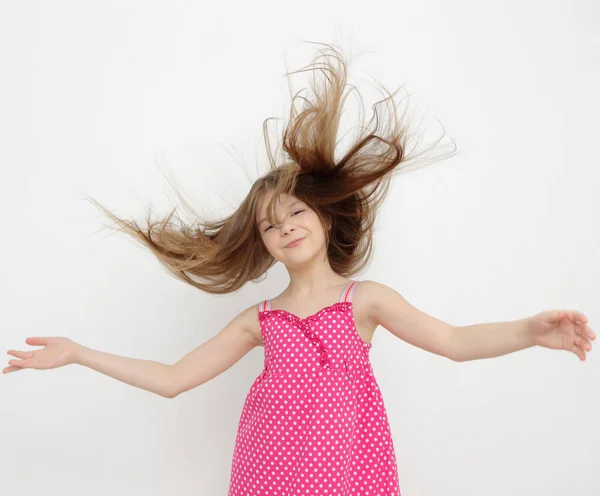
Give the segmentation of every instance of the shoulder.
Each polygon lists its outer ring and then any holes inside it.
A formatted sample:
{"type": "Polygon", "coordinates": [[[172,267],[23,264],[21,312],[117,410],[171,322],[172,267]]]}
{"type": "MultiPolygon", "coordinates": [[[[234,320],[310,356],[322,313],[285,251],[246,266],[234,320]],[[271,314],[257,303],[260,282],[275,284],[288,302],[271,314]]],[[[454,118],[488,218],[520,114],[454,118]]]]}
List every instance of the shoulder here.
{"type": "Polygon", "coordinates": [[[399,293],[387,285],[371,280],[362,280],[356,285],[353,298],[356,302],[355,306],[360,306],[363,314],[367,316],[368,320],[373,324],[378,325],[381,323],[380,315],[382,307],[398,302],[402,297],[399,293]]]}
{"type": "Polygon", "coordinates": [[[374,302],[377,298],[377,295],[386,290],[392,289],[387,286],[381,283],[371,280],[361,280],[355,287],[355,294],[360,294],[363,300],[374,302]]]}
{"type": "Polygon", "coordinates": [[[234,319],[238,321],[242,328],[252,336],[257,343],[258,346],[263,346],[260,328],[260,324],[258,319],[259,303],[254,303],[240,312],[234,319]]]}

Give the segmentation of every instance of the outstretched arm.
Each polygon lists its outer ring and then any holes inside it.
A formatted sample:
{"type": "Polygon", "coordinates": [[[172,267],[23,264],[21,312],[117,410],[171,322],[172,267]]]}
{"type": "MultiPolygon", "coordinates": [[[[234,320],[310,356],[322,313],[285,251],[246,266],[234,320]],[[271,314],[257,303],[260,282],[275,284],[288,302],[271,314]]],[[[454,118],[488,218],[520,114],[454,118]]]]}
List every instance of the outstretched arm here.
{"type": "Polygon", "coordinates": [[[77,343],[66,337],[31,337],[26,339],[26,344],[45,348],[30,351],[8,350],[8,354],[18,358],[9,361],[9,366],[3,369],[4,374],[26,369],[52,369],[71,364],[82,365],[125,383],[154,393],[167,398],[173,398],[186,391],[209,381],[232,366],[251,350],[260,344],[250,330],[257,325],[257,310],[255,304],[236,316],[217,334],[191,351],[174,364],[170,365],[154,361],[121,356],[93,349],[77,343]]]}
{"type": "Polygon", "coordinates": [[[575,354],[581,361],[585,361],[587,352],[591,351],[592,347],[590,340],[594,340],[596,336],[592,329],[586,325],[588,319],[583,313],[573,310],[547,310],[533,316],[513,321],[477,324],[457,328],[453,338],[454,342],[455,356],[459,357],[459,361],[463,361],[495,357],[534,346],[540,346],[552,349],[569,351],[575,354]]]}
{"type": "Polygon", "coordinates": [[[452,343],[455,327],[450,324],[429,315],[414,307],[401,295],[393,289],[383,284],[368,280],[362,281],[358,288],[362,291],[360,297],[366,301],[370,318],[376,325],[380,325],[398,338],[415,346],[435,354],[451,359],[456,360],[454,349],[452,343]]]}
{"type": "Polygon", "coordinates": [[[587,318],[583,313],[572,310],[548,310],[529,317],[513,321],[479,324],[457,327],[435,318],[421,311],[410,304],[397,292],[388,286],[372,281],[364,281],[364,296],[368,304],[370,318],[377,324],[382,326],[399,338],[420,348],[458,362],[501,356],[516,351],[539,345],[548,348],[573,352],[583,361],[592,347],[591,342],[596,336],[593,330],[587,325],[587,318]]]}
{"type": "Polygon", "coordinates": [[[13,373],[21,370],[32,369],[44,370],[53,369],[72,364],[82,365],[125,383],[166,397],[170,397],[174,380],[174,374],[171,366],[155,361],[121,356],[86,347],[66,337],[49,337],[27,337],[26,343],[33,346],[44,346],[40,349],[23,351],[17,350],[8,350],[7,354],[17,357],[9,361],[9,366],[3,369],[4,374],[13,373]]]}
{"type": "Polygon", "coordinates": [[[461,362],[479,359],[496,357],[537,345],[528,329],[528,318],[513,321],[486,323],[457,327],[454,334],[452,344],[456,360],[461,362]]]}

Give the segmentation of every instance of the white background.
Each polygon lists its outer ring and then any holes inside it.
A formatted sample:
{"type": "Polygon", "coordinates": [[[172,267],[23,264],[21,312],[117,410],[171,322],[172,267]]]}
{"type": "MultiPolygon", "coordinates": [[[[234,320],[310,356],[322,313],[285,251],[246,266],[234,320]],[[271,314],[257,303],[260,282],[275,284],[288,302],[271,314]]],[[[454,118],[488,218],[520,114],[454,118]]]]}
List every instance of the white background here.
{"type": "MultiPolygon", "coordinates": [[[[251,304],[276,296],[287,284],[287,271],[278,263],[264,281],[223,297],[206,294],[173,278],[142,245],[126,235],[103,230],[110,222],[81,195],[83,190],[122,217],[143,221],[149,206],[161,217],[177,202],[162,173],[174,178],[197,209],[215,218],[231,213],[266,166],[261,122],[268,117],[286,118],[290,97],[284,73],[308,65],[319,47],[301,40],[335,43],[355,58],[348,80],[359,88],[369,118],[372,104],[383,97],[371,82],[378,79],[391,92],[403,84],[411,94],[410,109],[436,117],[459,147],[456,157],[396,179],[377,222],[374,262],[354,279],[372,279],[393,287],[416,307],[454,325],[513,320],[555,307],[584,311],[593,330],[600,331],[597,282],[600,275],[598,136],[600,69],[600,9],[597,2],[580,0],[486,2],[282,1],[222,2],[163,1],[43,2],[2,2],[0,13],[2,175],[0,197],[3,216],[0,275],[2,310],[0,348],[28,350],[27,336],[67,336],[87,346],[117,354],[172,363],[219,331],[234,315],[251,304]]],[[[380,327],[374,336],[371,360],[384,397],[395,442],[402,496],[600,495],[599,351],[594,348],[584,363],[570,352],[533,348],[496,358],[456,363],[406,344],[380,327]]],[[[257,348],[211,382],[170,400],[130,386],[76,364],[47,371],[27,370],[0,376],[0,481],[2,495],[226,495],[237,425],[247,390],[263,367],[263,348],[257,348]]],[[[359,101],[352,97],[342,126],[354,127],[359,101]]],[[[295,91],[308,86],[307,73],[291,77],[295,91]]],[[[445,132],[432,117],[424,124],[434,136],[445,132]]]]}

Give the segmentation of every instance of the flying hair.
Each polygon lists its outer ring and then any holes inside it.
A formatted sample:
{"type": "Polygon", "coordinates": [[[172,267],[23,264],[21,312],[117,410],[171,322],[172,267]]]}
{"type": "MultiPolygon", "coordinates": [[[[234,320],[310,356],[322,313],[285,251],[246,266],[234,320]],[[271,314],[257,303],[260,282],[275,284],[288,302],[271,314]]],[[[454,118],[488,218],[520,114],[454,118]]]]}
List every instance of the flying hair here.
{"type": "Polygon", "coordinates": [[[298,198],[314,210],[324,225],[331,225],[331,229],[325,231],[328,259],[333,270],[339,275],[350,278],[366,267],[373,254],[373,236],[376,214],[388,192],[392,176],[430,164],[453,155],[456,149],[452,139],[449,153],[433,156],[441,137],[428,149],[414,154],[416,146],[407,152],[409,127],[403,114],[399,119],[393,94],[382,88],[387,97],[372,106],[373,116],[341,157],[336,160],[338,129],[345,101],[354,87],[347,91],[347,70],[350,64],[334,45],[315,43],[324,46],[310,64],[285,76],[307,71],[324,75],[324,82],[315,81],[311,84],[312,98],[299,96],[299,91],[292,99],[289,120],[280,144],[283,153],[279,159],[274,156],[270,147],[267,124],[271,117],[263,121],[263,133],[269,164],[269,170],[254,182],[245,198],[232,214],[217,220],[204,219],[183,201],[194,214],[195,222],[187,224],[177,216],[178,223],[172,222],[176,207],[164,218],[153,221],[149,211],[144,228],[134,220],[121,219],[94,200],[89,199],[119,226],[116,230],[128,233],[148,248],[165,268],[177,278],[201,290],[215,294],[225,294],[236,291],[249,281],[257,282],[277,261],[265,247],[256,221],[259,206],[268,193],[273,193],[267,206],[267,219],[275,224],[275,202],[284,194],[298,198]],[[384,105],[389,109],[389,119],[381,119],[378,108],[384,105]],[[298,100],[303,103],[299,111],[295,106],[298,100]]]}

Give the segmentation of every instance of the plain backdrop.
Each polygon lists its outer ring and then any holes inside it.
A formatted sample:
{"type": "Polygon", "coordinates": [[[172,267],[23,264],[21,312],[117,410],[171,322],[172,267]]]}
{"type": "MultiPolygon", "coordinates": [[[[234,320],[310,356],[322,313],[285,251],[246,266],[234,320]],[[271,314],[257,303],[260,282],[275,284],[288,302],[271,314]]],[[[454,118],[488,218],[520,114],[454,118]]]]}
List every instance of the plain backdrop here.
{"type": "MultiPolygon", "coordinates": [[[[303,40],[336,44],[354,58],[348,77],[364,98],[365,118],[371,117],[371,105],[383,97],[374,84],[378,80],[391,92],[403,85],[411,95],[408,108],[426,117],[422,125],[433,139],[445,133],[456,141],[458,152],[453,158],[396,178],[377,220],[374,258],[368,269],[353,278],[386,283],[423,311],[457,326],[519,319],[552,308],[584,311],[593,330],[600,331],[597,282],[600,275],[598,136],[600,69],[600,6],[592,0],[481,2],[406,1],[206,2],[163,1],[45,2],[28,0],[0,5],[0,94],[2,242],[0,246],[1,349],[35,350],[24,342],[28,336],[66,336],[85,345],[116,354],[172,363],[219,331],[243,308],[280,293],[289,282],[284,265],[276,264],[265,279],[224,296],[206,294],[173,278],[134,238],[104,229],[111,223],[80,194],[83,190],[122,217],[143,221],[149,207],[160,217],[180,203],[164,178],[171,177],[195,208],[213,218],[231,214],[266,167],[262,123],[267,117],[287,118],[290,91],[284,73],[308,65],[319,47],[303,40]]],[[[600,495],[600,429],[600,352],[594,348],[583,363],[573,353],[536,347],[496,358],[457,363],[408,345],[379,326],[372,343],[371,362],[384,397],[395,444],[402,496],[574,496],[600,495]]],[[[169,400],[76,365],[46,371],[26,370],[0,376],[0,492],[9,495],[226,495],[237,426],[246,394],[263,365],[263,348],[255,348],[232,368],[203,386],[169,400]]],[[[359,99],[349,97],[340,134],[358,124],[359,99]]],[[[308,73],[291,78],[294,91],[308,86],[308,73]]]]}

